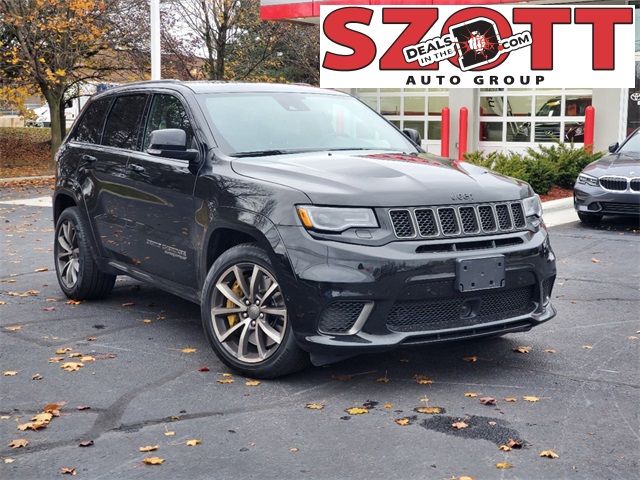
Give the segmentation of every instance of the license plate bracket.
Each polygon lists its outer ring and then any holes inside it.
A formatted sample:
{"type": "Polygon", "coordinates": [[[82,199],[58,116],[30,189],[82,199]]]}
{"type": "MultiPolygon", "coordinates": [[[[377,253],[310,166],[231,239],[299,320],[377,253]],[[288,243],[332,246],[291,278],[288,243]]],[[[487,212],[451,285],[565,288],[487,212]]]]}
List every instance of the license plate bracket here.
{"type": "Polygon", "coordinates": [[[505,286],[505,259],[503,255],[498,255],[494,256],[480,257],[465,259],[458,259],[456,263],[456,281],[457,289],[461,292],[465,292],[489,289],[501,288],[505,286]]]}

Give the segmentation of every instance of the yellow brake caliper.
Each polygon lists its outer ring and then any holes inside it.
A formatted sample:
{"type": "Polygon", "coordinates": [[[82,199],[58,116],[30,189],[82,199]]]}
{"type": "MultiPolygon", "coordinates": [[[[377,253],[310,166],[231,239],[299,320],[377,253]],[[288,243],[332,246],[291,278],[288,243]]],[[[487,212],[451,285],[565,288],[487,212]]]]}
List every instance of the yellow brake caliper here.
{"type": "MultiPolygon", "coordinates": [[[[232,290],[235,295],[242,298],[243,294],[242,289],[237,281],[232,285],[232,290]]],[[[238,314],[228,314],[227,318],[229,325],[229,327],[233,327],[238,321],[238,314]]],[[[230,300],[226,300],[226,308],[233,308],[238,307],[230,300]]]]}

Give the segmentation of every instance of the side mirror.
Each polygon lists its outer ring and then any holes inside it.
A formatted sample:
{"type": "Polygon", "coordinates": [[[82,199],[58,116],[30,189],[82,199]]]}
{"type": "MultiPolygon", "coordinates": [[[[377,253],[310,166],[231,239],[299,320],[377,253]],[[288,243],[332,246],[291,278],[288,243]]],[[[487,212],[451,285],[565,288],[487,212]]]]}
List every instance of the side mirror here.
{"type": "Polygon", "coordinates": [[[408,138],[415,144],[420,147],[421,145],[421,138],[420,134],[417,130],[410,128],[406,128],[402,130],[402,133],[408,138]]]}
{"type": "Polygon", "coordinates": [[[149,155],[185,160],[191,162],[195,161],[198,157],[199,152],[194,149],[188,149],[186,144],[187,140],[185,131],[181,129],[163,129],[152,131],[150,138],[150,144],[146,151],[149,155]]]}
{"type": "Polygon", "coordinates": [[[611,153],[615,153],[619,147],[619,143],[617,141],[616,143],[609,145],[608,150],[611,153]]]}

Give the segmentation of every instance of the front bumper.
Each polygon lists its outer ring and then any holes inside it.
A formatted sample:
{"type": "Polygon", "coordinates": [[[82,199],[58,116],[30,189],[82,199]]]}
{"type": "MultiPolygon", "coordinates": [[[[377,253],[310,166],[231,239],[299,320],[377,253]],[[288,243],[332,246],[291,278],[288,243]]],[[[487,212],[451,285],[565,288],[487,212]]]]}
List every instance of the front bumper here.
{"type": "Polygon", "coordinates": [[[574,188],[574,208],[578,212],[590,214],[611,215],[625,215],[637,217],[640,216],[640,192],[623,191],[619,192],[606,190],[599,186],[592,186],[576,184],[574,188]]]}
{"type": "Polygon", "coordinates": [[[378,247],[315,240],[300,226],[279,227],[294,274],[281,276],[294,335],[302,348],[313,353],[347,355],[368,351],[385,350],[401,345],[438,342],[527,330],[554,317],[556,312],[550,302],[551,292],[556,273],[555,256],[550,246],[546,230],[543,226],[536,232],[526,231],[502,235],[456,239],[459,251],[425,251],[425,245],[444,244],[452,239],[437,242],[415,241],[394,242],[378,247]],[[460,293],[456,287],[456,264],[458,259],[492,256],[505,255],[506,281],[502,288],[460,293]],[[491,249],[486,246],[494,240],[499,240],[491,249]],[[469,250],[462,248],[467,243],[469,250]]]}

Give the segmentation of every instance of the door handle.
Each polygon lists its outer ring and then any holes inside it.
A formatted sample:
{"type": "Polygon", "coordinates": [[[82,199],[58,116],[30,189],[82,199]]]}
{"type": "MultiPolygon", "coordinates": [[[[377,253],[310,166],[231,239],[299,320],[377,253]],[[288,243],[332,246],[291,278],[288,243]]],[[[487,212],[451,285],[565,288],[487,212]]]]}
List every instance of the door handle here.
{"type": "Polygon", "coordinates": [[[84,161],[92,164],[96,162],[97,160],[98,159],[94,156],[86,154],[83,154],[81,158],[84,161]]]}
{"type": "Polygon", "coordinates": [[[139,173],[141,173],[145,171],[145,168],[142,166],[138,164],[130,164],[129,167],[132,171],[139,173]]]}

